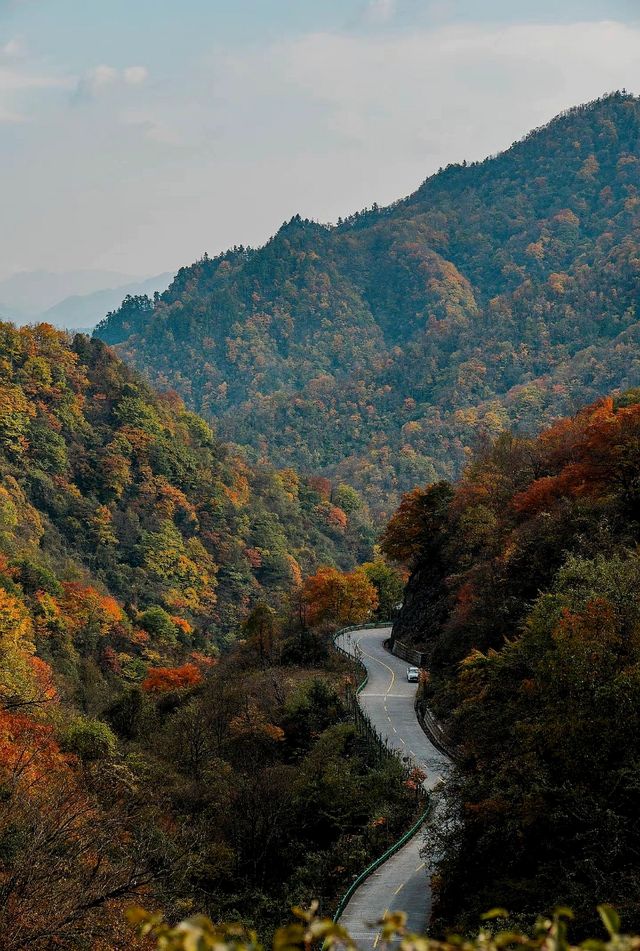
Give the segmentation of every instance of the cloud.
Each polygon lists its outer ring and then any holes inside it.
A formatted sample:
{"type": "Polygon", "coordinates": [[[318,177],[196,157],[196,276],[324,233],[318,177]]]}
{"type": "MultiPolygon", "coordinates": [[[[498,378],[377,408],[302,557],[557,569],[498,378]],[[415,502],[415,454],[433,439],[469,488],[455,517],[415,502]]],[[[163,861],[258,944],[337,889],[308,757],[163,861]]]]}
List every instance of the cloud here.
{"type": "Polygon", "coordinates": [[[34,90],[51,90],[68,88],[70,82],[63,78],[35,73],[25,68],[17,68],[12,65],[4,65],[0,63],[0,123],[8,123],[13,124],[28,121],[28,117],[14,105],[15,98],[34,90]]]}
{"type": "Polygon", "coordinates": [[[439,164],[464,158],[479,158],[509,144],[512,139],[566,107],[624,86],[633,90],[640,88],[640,66],[637,55],[640,45],[640,27],[605,21],[564,24],[461,24],[429,29],[369,34],[309,34],[272,50],[269,65],[261,64],[260,73],[282,74],[292,89],[323,109],[326,132],[365,148],[398,154],[408,149],[424,155],[426,168],[436,157],[439,164]]]}
{"type": "Polygon", "coordinates": [[[123,76],[124,82],[128,85],[139,85],[145,82],[148,77],[148,71],[146,67],[142,66],[128,66],[123,71],[123,76]]]}
{"type": "Polygon", "coordinates": [[[0,104],[0,125],[12,125],[21,124],[27,121],[26,117],[18,113],[11,110],[0,104]]]}
{"type": "Polygon", "coordinates": [[[364,21],[374,25],[379,25],[387,23],[395,17],[397,4],[395,0],[370,0],[364,12],[364,21]]]}
{"type": "Polygon", "coordinates": [[[78,79],[74,93],[73,99],[80,102],[94,99],[102,92],[110,87],[127,86],[135,86],[143,84],[149,76],[146,67],[137,65],[126,67],[122,70],[106,64],[101,64],[88,71],[78,79]]]}
{"type": "Polygon", "coordinates": [[[116,82],[119,76],[118,71],[114,68],[107,65],[99,65],[90,71],[86,77],[86,82],[91,86],[93,90],[97,91],[102,88],[112,85],[116,82]]]}
{"type": "Polygon", "coordinates": [[[151,82],[133,54],[122,63],[95,52],[94,64],[106,57],[107,64],[79,76],[69,62],[57,83],[91,107],[67,109],[69,96],[33,87],[47,82],[50,62],[0,58],[0,122],[4,122],[7,147],[0,150],[0,173],[13,184],[3,208],[6,225],[0,237],[0,259],[6,267],[48,266],[62,269],[97,264],[120,269],[130,260],[138,271],[152,272],[237,243],[259,244],[295,211],[329,221],[376,201],[383,204],[408,193],[439,166],[496,152],[563,109],[623,86],[640,93],[640,27],[619,22],[523,23],[489,21],[442,23],[449,4],[460,10],[462,0],[396,0],[395,5],[357,0],[361,16],[338,32],[276,32],[236,44],[221,34],[206,53],[159,58],[151,82]],[[22,112],[37,119],[25,135],[11,135],[8,123],[22,120],[22,112]],[[418,22],[407,12],[429,10],[418,22]]]}
{"type": "Polygon", "coordinates": [[[9,40],[0,46],[0,54],[2,58],[11,59],[21,58],[25,53],[25,47],[23,42],[19,37],[14,37],[9,40]]]}

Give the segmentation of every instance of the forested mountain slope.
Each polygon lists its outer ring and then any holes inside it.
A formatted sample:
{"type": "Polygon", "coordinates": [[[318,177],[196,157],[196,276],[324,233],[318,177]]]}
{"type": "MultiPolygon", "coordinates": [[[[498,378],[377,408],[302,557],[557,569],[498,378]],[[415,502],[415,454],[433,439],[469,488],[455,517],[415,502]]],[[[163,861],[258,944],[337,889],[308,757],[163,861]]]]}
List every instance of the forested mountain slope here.
{"type": "Polygon", "coordinates": [[[373,531],[366,509],[353,489],[262,465],[255,470],[227,447],[171,392],[159,398],[99,340],[67,336],[48,325],[20,329],[0,323],[0,931],[6,951],[85,948],[126,949],[141,947],[124,921],[124,907],[141,895],[176,918],[188,907],[235,916],[239,908],[263,933],[277,924],[290,905],[320,896],[329,907],[353,877],[400,834],[414,815],[417,804],[398,763],[382,761],[354,728],[344,701],[348,670],[327,648],[334,627],[364,620],[397,601],[402,579],[379,559],[349,572],[370,553],[373,531]]]}
{"type": "Polygon", "coordinates": [[[536,908],[569,905],[587,921],[600,894],[612,900],[632,927],[640,923],[639,880],[636,857],[640,843],[637,803],[640,766],[640,389],[600,400],[530,439],[503,435],[475,457],[456,486],[442,482],[407,494],[387,529],[383,545],[389,555],[413,568],[394,635],[427,650],[430,679],[422,686],[429,703],[449,725],[450,740],[458,749],[459,769],[449,785],[449,821],[441,824],[438,912],[448,923],[472,924],[484,908],[500,903],[516,915],[534,917],[536,908]]]}
{"type": "Polygon", "coordinates": [[[413,195],[389,208],[370,210],[329,227],[295,217],[258,251],[240,248],[182,269],[167,292],[155,302],[132,297],[96,331],[161,387],[175,387],[191,406],[215,422],[219,434],[281,464],[336,473],[363,488],[382,511],[397,490],[457,471],[481,433],[494,434],[507,426],[537,427],[608,391],[640,382],[636,309],[640,240],[640,101],[620,92],[560,116],[501,155],[473,165],[451,166],[426,181],[413,195]]]}
{"type": "Polygon", "coordinates": [[[175,618],[173,637],[186,630],[198,643],[216,644],[234,629],[258,600],[278,606],[289,591],[321,563],[351,568],[370,553],[373,531],[365,508],[355,492],[343,484],[335,489],[325,480],[302,481],[292,470],[254,469],[215,438],[205,422],[186,409],[175,393],[159,397],[99,341],[77,336],[73,342],[47,325],[20,329],[0,324],[0,462],[2,507],[7,533],[5,553],[33,559],[36,572],[51,570],[70,581],[97,583],[125,604],[131,617],[152,608],[175,618]]]}

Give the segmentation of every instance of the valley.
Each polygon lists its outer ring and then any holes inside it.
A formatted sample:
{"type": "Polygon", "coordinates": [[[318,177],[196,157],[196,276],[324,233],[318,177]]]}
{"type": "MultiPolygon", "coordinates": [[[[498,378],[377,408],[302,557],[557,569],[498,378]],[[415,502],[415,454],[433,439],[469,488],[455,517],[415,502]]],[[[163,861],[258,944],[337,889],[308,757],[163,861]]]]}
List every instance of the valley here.
{"type": "MultiPolygon", "coordinates": [[[[215,947],[219,951],[289,951],[326,941],[375,949],[403,935],[406,951],[451,951],[430,939],[458,932],[465,948],[568,949],[560,906],[573,909],[578,940],[607,929],[601,951],[636,947],[619,939],[616,906],[628,928],[640,932],[638,791],[640,783],[640,324],[637,313],[640,266],[640,100],[623,90],[565,111],[494,157],[443,167],[406,198],[325,224],[295,214],[260,248],[239,246],[179,269],[167,290],[125,284],[119,307],[95,289],[58,303],[64,313],[114,305],[91,336],[56,329],[47,321],[22,326],[0,322],[0,933],[5,951],[140,951],[215,947]],[[454,762],[432,744],[419,723],[433,713],[454,762]],[[412,680],[387,641],[415,650],[421,666],[412,680]],[[476,930],[491,907],[508,935],[476,930]],[[293,907],[299,924],[282,932],[293,907]]],[[[104,86],[143,84],[143,71],[105,69],[104,86]]],[[[65,276],[36,272],[38,294],[65,276]]]]}

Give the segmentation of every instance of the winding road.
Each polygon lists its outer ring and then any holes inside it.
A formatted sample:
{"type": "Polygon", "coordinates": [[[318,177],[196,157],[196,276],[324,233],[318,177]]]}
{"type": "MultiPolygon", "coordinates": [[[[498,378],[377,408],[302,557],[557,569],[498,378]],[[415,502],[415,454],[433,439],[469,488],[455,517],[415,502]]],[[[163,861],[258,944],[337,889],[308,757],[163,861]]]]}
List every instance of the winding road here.
{"type": "MultiPolygon", "coordinates": [[[[416,718],[414,708],[416,685],[406,682],[407,663],[385,651],[384,642],[390,635],[391,628],[359,630],[340,635],[335,643],[352,656],[359,656],[368,671],[367,685],[359,694],[360,703],[379,733],[399,756],[426,772],[425,788],[434,789],[442,780],[449,760],[431,744],[416,718]]],[[[424,933],[431,913],[431,893],[424,861],[420,855],[422,836],[418,834],[367,878],[354,894],[340,917],[340,923],[346,927],[361,949],[376,948],[381,936],[374,922],[386,911],[402,910],[408,914],[407,926],[413,931],[424,933]]]]}

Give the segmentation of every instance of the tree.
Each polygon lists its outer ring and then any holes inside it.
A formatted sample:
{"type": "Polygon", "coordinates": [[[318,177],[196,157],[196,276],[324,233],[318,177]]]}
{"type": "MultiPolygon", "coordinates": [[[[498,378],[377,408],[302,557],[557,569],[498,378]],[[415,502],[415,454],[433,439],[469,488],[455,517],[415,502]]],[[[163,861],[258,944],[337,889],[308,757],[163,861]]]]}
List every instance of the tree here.
{"type": "Polygon", "coordinates": [[[406,579],[405,575],[396,567],[391,566],[383,559],[379,557],[374,561],[365,563],[363,569],[367,577],[376,589],[378,600],[377,617],[383,621],[392,619],[398,606],[402,601],[406,579]]]}
{"type": "Polygon", "coordinates": [[[447,536],[449,506],[455,492],[449,483],[441,482],[429,486],[425,489],[417,488],[403,496],[401,503],[391,519],[382,536],[381,547],[384,553],[393,561],[413,567],[417,562],[439,552],[447,536]]]}
{"type": "Polygon", "coordinates": [[[325,623],[337,626],[344,626],[361,623],[371,617],[378,605],[378,596],[375,587],[361,568],[346,574],[333,568],[321,568],[316,574],[309,577],[304,581],[302,591],[302,600],[305,607],[306,621],[312,627],[325,623]]]}
{"type": "Polygon", "coordinates": [[[61,732],[60,743],[62,749],[76,755],[82,760],[88,762],[100,760],[114,756],[117,750],[117,741],[111,729],[102,721],[84,718],[77,718],[70,724],[64,727],[61,732]]]}
{"type": "Polygon", "coordinates": [[[141,686],[143,690],[149,693],[161,694],[186,690],[198,686],[203,680],[202,674],[195,664],[185,664],[180,667],[171,668],[167,667],[159,667],[151,668],[141,686]]]}
{"type": "Polygon", "coordinates": [[[249,648],[257,653],[260,664],[264,666],[271,661],[274,643],[279,631],[276,614],[274,610],[262,602],[256,606],[243,624],[242,629],[249,648]]]}
{"type": "Polygon", "coordinates": [[[131,900],[138,890],[150,881],[143,854],[132,858],[125,845],[126,833],[122,809],[106,815],[95,798],[83,790],[68,758],[62,755],[50,727],[34,721],[26,715],[0,712],[0,781],[3,791],[3,805],[0,811],[0,842],[3,846],[0,867],[0,930],[6,951],[21,951],[27,946],[42,951],[53,946],[68,949],[76,948],[79,934],[83,940],[108,936],[115,928],[125,900],[131,900]]]}
{"type": "Polygon", "coordinates": [[[157,605],[148,608],[137,618],[141,628],[149,633],[151,637],[160,642],[175,643],[178,635],[178,628],[173,618],[161,607],[157,605]]]}

